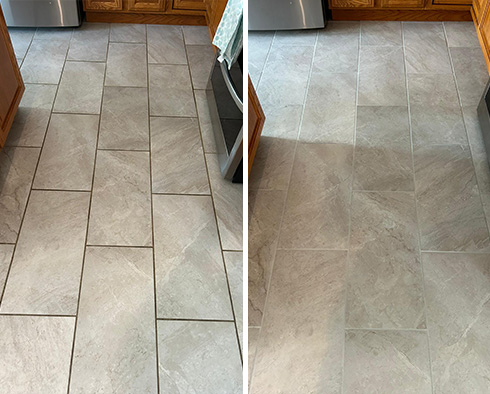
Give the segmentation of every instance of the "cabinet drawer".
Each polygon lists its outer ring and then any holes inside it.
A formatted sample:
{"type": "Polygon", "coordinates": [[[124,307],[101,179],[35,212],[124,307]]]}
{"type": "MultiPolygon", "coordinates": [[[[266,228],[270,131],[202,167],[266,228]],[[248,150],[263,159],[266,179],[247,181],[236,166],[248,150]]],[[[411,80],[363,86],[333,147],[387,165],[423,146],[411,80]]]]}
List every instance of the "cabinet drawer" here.
{"type": "Polygon", "coordinates": [[[173,9],[180,10],[202,10],[202,11],[206,10],[204,0],[173,0],[173,9]]]}
{"type": "Polygon", "coordinates": [[[133,11],[163,11],[165,8],[165,0],[128,0],[128,10],[133,11]]]}
{"type": "Polygon", "coordinates": [[[382,3],[382,7],[385,8],[420,8],[424,7],[425,3],[425,0],[383,0],[382,3]]]}
{"type": "Polygon", "coordinates": [[[472,4],[472,0],[433,0],[433,4],[450,5],[470,5],[472,4]]]}
{"type": "Polygon", "coordinates": [[[122,0],[84,0],[83,2],[84,6],[84,10],[122,10],[123,6],[122,0]]]}
{"type": "Polygon", "coordinates": [[[331,0],[330,4],[331,8],[353,8],[370,7],[374,7],[374,0],[331,0]]]}

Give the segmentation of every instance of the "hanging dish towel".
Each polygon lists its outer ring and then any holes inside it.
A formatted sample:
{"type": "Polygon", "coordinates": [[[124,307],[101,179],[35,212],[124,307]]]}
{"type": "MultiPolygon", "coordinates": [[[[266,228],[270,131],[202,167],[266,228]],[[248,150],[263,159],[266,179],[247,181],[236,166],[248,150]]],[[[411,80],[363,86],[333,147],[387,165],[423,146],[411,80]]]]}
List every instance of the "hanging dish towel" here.
{"type": "Polygon", "coordinates": [[[242,49],[243,31],[243,7],[242,0],[229,0],[226,7],[213,40],[214,45],[219,48],[220,52],[219,60],[221,61],[226,60],[229,69],[242,49]]]}

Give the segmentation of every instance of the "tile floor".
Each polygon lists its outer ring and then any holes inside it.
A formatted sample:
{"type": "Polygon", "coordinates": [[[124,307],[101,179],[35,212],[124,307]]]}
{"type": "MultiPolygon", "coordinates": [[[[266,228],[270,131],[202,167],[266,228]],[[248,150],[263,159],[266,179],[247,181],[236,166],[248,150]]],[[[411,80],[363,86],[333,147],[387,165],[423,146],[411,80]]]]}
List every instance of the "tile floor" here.
{"type": "Polygon", "coordinates": [[[249,66],[267,119],[250,179],[249,254],[249,367],[252,393],[375,393],[490,393],[490,353],[488,349],[490,314],[490,175],[475,110],[489,76],[472,23],[330,22],[325,30],[300,32],[250,32],[249,66]]]}
{"type": "Polygon", "coordinates": [[[85,24],[79,29],[11,29],[12,40],[27,88],[5,147],[0,153],[0,390],[7,393],[143,393],[242,393],[241,345],[242,332],[242,187],[221,179],[205,98],[206,81],[214,61],[206,27],[85,24]]]}

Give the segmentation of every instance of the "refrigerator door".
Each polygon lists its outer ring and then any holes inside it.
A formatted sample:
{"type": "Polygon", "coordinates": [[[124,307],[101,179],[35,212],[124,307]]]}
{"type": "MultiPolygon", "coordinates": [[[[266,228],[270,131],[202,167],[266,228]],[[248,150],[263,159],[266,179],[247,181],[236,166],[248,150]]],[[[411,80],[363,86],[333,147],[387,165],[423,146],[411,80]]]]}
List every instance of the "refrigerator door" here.
{"type": "Polygon", "coordinates": [[[80,26],[81,22],[81,7],[80,0],[0,0],[0,3],[4,13],[6,22],[8,27],[52,27],[75,26],[80,26]]]}
{"type": "Polygon", "coordinates": [[[249,30],[283,30],[298,29],[321,28],[325,27],[325,21],[323,5],[323,0],[249,0],[249,30]]]}

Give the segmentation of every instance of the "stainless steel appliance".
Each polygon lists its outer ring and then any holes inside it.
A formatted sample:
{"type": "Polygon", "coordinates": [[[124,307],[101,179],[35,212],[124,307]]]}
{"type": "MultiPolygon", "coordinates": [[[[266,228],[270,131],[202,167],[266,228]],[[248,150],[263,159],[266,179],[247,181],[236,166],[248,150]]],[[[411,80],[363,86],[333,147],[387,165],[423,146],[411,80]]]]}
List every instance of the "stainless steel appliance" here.
{"type": "Polygon", "coordinates": [[[207,92],[208,103],[210,110],[210,115],[216,143],[218,157],[222,175],[227,179],[237,182],[242,182],[243,178],[243,165],[242,161],[243,157],[243,55],[242,51],[235,62],[230,69],[224,60],[220,61],[218,56],[212,71],[207,92]]]}
{"type": "Polygon", "coordinates": [[[298,29],[321,28],[325,27],[325,17],[323,0],[248,0],[248,7],[249,12],[248,25],[248,30],[283,30],[298,29]]]}
{"type": "Polygon", "coordinates": [[[490,166],[490,80],[486,87],[481,100],[477,109],[479,121],[482,133],[486,151],[487,155],[487,160],[490,166]]]}
{"type": "Polygon", "coordinates": [[[82,22],[81,11],[82,11],[81,0],[0,0],[0,3],[4,13],[7,26],[12,27],[51,27],[74,26],[80,26],[82,22]]]}

